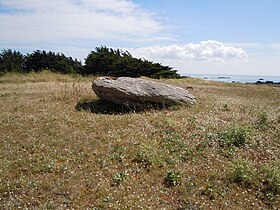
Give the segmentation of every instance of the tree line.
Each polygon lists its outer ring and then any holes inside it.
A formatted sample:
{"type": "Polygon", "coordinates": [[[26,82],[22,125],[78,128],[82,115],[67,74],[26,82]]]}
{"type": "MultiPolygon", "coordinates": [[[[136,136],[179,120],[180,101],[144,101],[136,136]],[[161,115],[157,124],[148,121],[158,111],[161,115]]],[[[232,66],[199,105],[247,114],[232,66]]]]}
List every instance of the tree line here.
{"type": "Polygon", "coordinates": [[[113,49],[102,46],[96,48],[95,51],[91,51],[85,59],[84,65],[79,61],[70,57],[65,56],[63,53],[56,53],[49,51],[49,52],[37,50],[29,54],[24,55],[18,51],[7,49],[2,50],[0,54],[0,74],[15,72],[21,73],[38,72],[45,70],[48,70],[64,74],[80,74],[84,76],[91,75],[121,77],[119,76],[136,77],[144,76],[154,78],[178,78],[181,76],[171,67],[143,59],[134,58],[128,51],[123,51],[119,49],[113,49]]]}
{"type": "Polygon", "coordinates": [[[15,72],[21,73],[38,72],[45,70],[49,70],[54,72],[58,72],[64,74],[79,73],[82,66],[81,62],[71,57],[67,57],[61,53],[56,53],[49,51],[49,52],[37,50],[29,54],[24,55],[18,51],[12,51],[11,49],[5,50],[4,48],[0,54],[0,74],[15,72]]]}

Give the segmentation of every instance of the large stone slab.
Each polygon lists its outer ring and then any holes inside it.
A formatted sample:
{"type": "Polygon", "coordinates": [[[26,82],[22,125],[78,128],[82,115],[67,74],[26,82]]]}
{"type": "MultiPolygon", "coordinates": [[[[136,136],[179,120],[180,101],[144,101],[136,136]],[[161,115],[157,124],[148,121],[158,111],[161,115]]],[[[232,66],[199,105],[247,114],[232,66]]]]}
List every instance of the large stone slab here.
{"type": "Polygon", "coordinates": [[[145,103],[158,103],[166,105],[184,105],[182,104],[192,105],[196,103],[196,98],[186,90],[180,87],[175,86],[144,79],[140,79],[125,77],[114,78],[106,77],[100,77],[92,82],[92,88],[96,95],[102,99],[118,104],[125,104],[130,106],[134,106],[139,105],[145,103]]]}

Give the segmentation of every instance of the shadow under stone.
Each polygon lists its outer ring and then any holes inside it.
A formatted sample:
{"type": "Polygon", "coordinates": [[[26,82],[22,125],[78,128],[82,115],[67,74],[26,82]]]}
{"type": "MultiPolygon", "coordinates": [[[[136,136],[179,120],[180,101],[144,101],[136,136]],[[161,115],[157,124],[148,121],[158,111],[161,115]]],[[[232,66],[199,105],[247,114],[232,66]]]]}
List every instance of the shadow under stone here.
{"type": "Polygon", "coordinates": [[[124,105],[121,105],[99,99],[98,100],[82,101],[77,103],[76,107],[75,105],[76,110],[81,111],[89,111],[93,113],[100,114],[106,114],[110,115],[115,114],[122,114],[135,113],[139,113],[152,110],[161,110],[170,108],[161,104],[140,104],[136,106],[132,107],[124,105]]]}

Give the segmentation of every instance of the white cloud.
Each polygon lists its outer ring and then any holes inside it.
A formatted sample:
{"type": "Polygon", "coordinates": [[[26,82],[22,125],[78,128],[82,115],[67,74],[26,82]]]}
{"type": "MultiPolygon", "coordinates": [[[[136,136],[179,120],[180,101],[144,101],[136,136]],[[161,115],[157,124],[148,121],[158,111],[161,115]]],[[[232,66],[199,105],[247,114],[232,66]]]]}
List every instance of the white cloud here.
{"type": "Polygon", "coordinates": [[[89,11],[112,11],[118,13],[132,13],[137,9],[137,5],[130,1],[124,0],[58,0],[60,1],[54,0],[2,0],[1,4],[6,7],[24,12],[25,11],[41,11],[39,12],[46,11],[59,11],[68,12],[65,10],[66,8],[68,11],[73,10],[71,11],[81,8],[85,9],[89,11]]]}
{"type": "MultiPolygon", "coordinates": [[[[0,6],[8,8],[10,12],[0,13],[0,41],[11,42],[63,42],[75,39],[84,40],[125,40],[129,41],[134,40],[149,39],[158,35],[165,29],[152,15],[144,11],[136,4],[129,0],[40,0],[1,0],[0,6]]],[[[158,36],[159,40],[164,37],[158,36]]]]}
{"type": "Polygon", "coordinates": [[[249,43],[228,43],[225,45],[230,46],[231,46],[239,48],[254,49],[260,48],[263,47],[261,43],[255,43],[251,42],[249,43]]]}
{"type": "Polygon", "coordinates": [[[210,40],[206,41],[202,41],[195,44],[191,43],[183,45],[157,46],[140,48],[128,49],[134,56],[148,58],[154,60],[182,60],[180,61],[189,60],[199,60],[214,61],[218,61],[222,62],[227,60],[238,59],[243,59],[247,57],[246,51],[241,48],[233,47],[234,46],[229,46],[221,42],[210,40]]]}

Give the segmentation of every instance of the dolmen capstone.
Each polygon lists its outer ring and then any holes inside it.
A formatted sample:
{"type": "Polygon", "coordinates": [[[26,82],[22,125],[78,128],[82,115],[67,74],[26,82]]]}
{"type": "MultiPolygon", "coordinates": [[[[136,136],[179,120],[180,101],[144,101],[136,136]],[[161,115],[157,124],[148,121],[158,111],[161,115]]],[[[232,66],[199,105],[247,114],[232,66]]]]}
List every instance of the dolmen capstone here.
{"type": "Polygon", "coordinates": [[[143,104],[161,104],[169,106],[172,105],[194,105],[196,102],[196,98],[186,90],[180,87],[175,86],[149,80],[145,79],[142,79],[126,77],[110,78],[112,77],[99,77],[93,81],[92,86],[93,90],[98,97],[106,101],[112,102],[118,104],[124,104],[130,106],[135,106],[143,104]]]}

